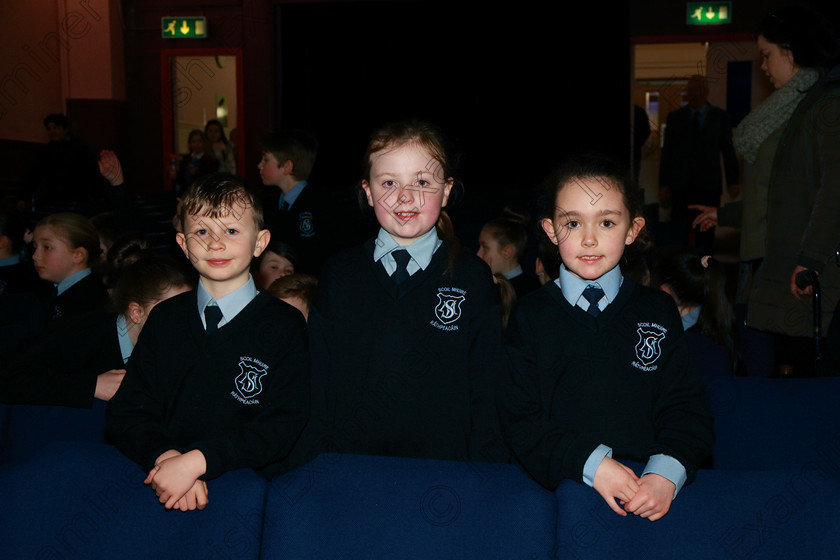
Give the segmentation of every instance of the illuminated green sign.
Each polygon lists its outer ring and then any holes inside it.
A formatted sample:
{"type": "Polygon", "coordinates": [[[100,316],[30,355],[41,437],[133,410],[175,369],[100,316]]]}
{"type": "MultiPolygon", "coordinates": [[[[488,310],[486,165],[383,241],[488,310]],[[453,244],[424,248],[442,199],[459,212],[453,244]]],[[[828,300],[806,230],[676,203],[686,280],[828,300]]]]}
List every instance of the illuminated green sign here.
{"type": "Polygon", "coordinates": [[[161,25],[163,38],[207,38],[207,32],[206,17],[163,17],[161,25]]]}
{"type": "Polygon", "coordinates": [[[732,22],[732,2],[728,1],[720,1],[716,2],[687,2],[686,23],[691,25],[728,24],[732,22]]]}

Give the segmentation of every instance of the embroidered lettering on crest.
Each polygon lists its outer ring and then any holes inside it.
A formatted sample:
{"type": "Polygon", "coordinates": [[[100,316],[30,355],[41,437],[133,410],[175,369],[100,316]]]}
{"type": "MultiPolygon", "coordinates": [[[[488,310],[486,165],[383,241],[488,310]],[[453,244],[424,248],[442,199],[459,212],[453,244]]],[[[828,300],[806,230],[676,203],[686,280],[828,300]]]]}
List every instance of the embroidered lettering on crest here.
{"type": "Polygon", "coordinates": [[[635,347],[635,354],[638,361],[632,361],[631,364],[635,367],[643,371],[649,372],[657,370],[659,366],[654,364],[662,354],[661,343],[665,337],[668,330],[663,327],[655,323],[638,323],[637,334],[639,335],[639,339],[635,347]]]}
{"type": "Polygon", "coordinates": [[[315,235],[314,222],[313,217],[311,212],[301,212],[299,215],[299,230],[302,237],[311,237],[315,235]]]}
{"type": "Polygon", "coordinates": [[[235,377],[235,391],[231,391],[231,395],[238,401],[243,404],[251,405],[260,403],[259,399],[254,398],[262,392],[263,388],[262,379],[268,373],[266,364],[259,360],[247,357],[241,357],[238,365],[241,372],[235,377]]]}
{"type": "Polygon", "coordinates": [[[434,309],[435,316],[437,320],[430,321],[430,325],[445,331],[454,331],[459,330],[458,325],[454,325],[462,315],[461,305],[466,299],[466,291],[458,288],[439,288],[437,295],[438,301],[434,309]]]}

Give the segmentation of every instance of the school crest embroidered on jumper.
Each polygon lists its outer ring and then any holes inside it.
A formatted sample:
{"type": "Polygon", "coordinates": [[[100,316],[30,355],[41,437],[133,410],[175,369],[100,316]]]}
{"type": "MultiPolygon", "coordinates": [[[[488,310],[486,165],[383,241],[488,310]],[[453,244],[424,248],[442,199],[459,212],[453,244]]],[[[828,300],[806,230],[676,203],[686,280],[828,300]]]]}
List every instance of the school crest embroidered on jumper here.
{"type": "Polygon", "coordinates": [[[311,212],[301,212],[299,215],[299,230],[302,237],[311,237],[315,235],[314,224],[313,216],[311,212]]]}
{"type": "Polygon", "coordinates": [[[654,365],[662,354],[661,345],[661,341],[666,337],[667,329],[655,323],[638,323],[637,333],[640,337],[635,347],[635,354],[638,361],[633,361],[632,365],[643,371],[654,371],[658,369],[658,365],[654,365]]]}
{"type": "Polygon", "coordinates": [[[438,302],[434,309],[436,320],[431,321],[431,325],[439,329],[449,331],[458,330],[458,326],[452,324],[458,321],[462,314],[461,305],[466,299],[466,292],[458,288],[439,288],[437,294],[438,302]]]}
{"type": "Polygon", "coordinates": [[[262,379],[267,373],[267,366],[263,363],[257,360],[250,358],[242,357],[238,365],[240,372],[235,379],[235,390],[230,393],[235,399],[244,404],[259,404],[259,400],[255,399],[263,390],[262,379]]]}

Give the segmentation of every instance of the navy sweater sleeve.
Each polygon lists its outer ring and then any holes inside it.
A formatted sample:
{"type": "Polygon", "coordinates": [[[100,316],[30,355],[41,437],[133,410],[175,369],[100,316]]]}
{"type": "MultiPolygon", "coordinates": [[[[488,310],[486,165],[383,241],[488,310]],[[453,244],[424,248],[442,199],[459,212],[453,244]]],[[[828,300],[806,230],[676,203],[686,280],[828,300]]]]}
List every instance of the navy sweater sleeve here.
{"type": "Polygon", "coordinates": [[[574,430],[565,429],[551,415],[551,395],[545,393],[537,361],[538,352],[537,347],[542,340],[533,330],[542,324],[529,317],[527,308],[519,305],[511,316],[506,332],[505,346],[508,375],[501,385],[499,396],[505,438],[519,463],[535,480],[550,490],[554,490],[563,478],[581,479],[584,464],[588,456],[600,443],[596,438],[574,430]]]}
{"type": "Polygon", "coordinates": [[[155,309],[150,315],[142,331],[126,368],[126,374],[117,392],[106,407],[106,429],[109,439],[122,453],[135,462],[146,472],[152,469],[158,456],[167,450],[174,449],[184,453],[185,448],[179,445],[176,437],[166,426],[167,409],[171,407],[169,395],[176,386],[166,374],[164,365],[158,355],[158,350],[165,341],[165,329],[159,320],[160,311],[155,309]]]}

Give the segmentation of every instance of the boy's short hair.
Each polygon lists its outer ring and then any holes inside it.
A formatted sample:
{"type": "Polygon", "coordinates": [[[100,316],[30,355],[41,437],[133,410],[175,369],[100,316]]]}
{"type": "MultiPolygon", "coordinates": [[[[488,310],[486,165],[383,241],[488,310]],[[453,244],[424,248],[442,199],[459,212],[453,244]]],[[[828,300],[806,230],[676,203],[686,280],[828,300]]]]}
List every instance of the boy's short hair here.
{"type": "Polygon", "coordinates": [[[271,153],[281,166],[287,160],[292,161],[294,167],[293,176],[299,180],[307,180],[311,173],[319,146],[317,141],[311,133],[303,130],[284,130],[276,132],[268,133],[262,140],[261,144],[263,151],[271,153]]]}
{"type": "Polygon", "coordinates": [[[54,113],[46,116],[43,120],[43,124],[45,128],[51,123],[62,128],[67,129],[69,128],[69,120],[67,116],[63,114],[59,113],[54,113]]]}
{"type": "Polygon", "coordinates": [[[263,229],[263,210],[257,194],[247,186],[242,178],[229,173],[212,173],[197,179],[181,200],[178,208],[181,227],[184,232],[187,217],[200,214],[213,218],[225,216],[239,204],[251,209],[257,232],[263,229]]]}

